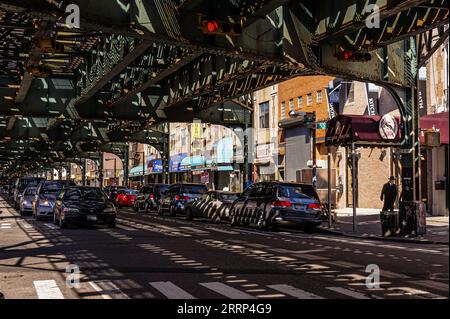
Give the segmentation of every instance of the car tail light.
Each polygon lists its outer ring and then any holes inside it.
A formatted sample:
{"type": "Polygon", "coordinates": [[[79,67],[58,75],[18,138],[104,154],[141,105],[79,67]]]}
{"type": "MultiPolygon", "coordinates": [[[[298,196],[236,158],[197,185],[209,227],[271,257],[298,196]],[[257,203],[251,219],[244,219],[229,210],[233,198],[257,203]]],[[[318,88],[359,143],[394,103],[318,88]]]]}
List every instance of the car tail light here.
{"type": "Polygon", "coordinates": [[[149,197],[149,199],[154,199],[154,195],[152,194],[150,194],[149,197]]]}
{"type": "Polygon", "coordinates": [[[292,203],[289,201],[274,201],[272,204],[273,206],[278,207],[292,207],[292,203]]]}
{"type": "Polygon", "coordinates": [[[189,196],[176,195],[175,198],[175,200],[189,200],[189,196]]]}
{"type": "Polygon", "coordinates": [[[308,206],[309,210],[310,209],[320,210],[321,208],[320,204],[318,203],[310,203],[308,206]]]}

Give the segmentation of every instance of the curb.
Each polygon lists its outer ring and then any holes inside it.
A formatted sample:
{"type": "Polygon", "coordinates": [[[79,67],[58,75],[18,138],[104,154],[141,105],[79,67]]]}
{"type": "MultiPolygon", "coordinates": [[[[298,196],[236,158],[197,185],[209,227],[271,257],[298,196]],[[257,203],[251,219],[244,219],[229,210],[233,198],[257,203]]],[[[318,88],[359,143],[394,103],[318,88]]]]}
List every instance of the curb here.
{"type": "Polygon", "coordinates": [[[331,230],[327,228],[321,226],[316,229],[316,231],[321,233],[330,234],[346,237],[352,238],[367,239],[383,241],[400,242],[405,243],[424,244],[445,245],[449,246],[449,242],[436,241],[426,240],[411,239],[391,237],[382,237],[371,235],[367,236],[357,235],[335,230],[331,230]]]}

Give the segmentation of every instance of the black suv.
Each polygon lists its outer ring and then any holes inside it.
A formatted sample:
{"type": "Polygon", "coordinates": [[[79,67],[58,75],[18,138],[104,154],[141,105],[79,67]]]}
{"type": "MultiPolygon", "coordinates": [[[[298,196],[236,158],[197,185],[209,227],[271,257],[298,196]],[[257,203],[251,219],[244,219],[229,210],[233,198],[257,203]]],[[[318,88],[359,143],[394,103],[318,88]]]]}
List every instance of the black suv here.
{"type": "Polygon", "coordinates": [[[174,216],[178,213],[185,214],[185,205],[190,202],[200,197],[208,191],[207,187],[203,184],[193,184],[180,183],[171,185],[167,191],[163,193],[158,210],[158,214],[163,215],[165,211],[174,216]]]}
{"type": "Polygon", "coordinates": [[[276,182],[263,182],[250,185],[233,204],[231,210],[231,226],[241,224],[246,226],[253,225],[261,229],[265,229],[269,227],[276,229],[280,226],[298,226],[310,232],[322,223],[322,210],[318,195],[312,185],[292,183],[276,182]]]}
{"type": "Polygon", "coordinates": [[[163,184],[152,184],[150,185],[146,185],[140,190],[138,195],[136,198],[134,205],[134,210],[137,212],[156,212],[158,209],[162,195],[162,193],[168,191],[169,185],[163,184]]]}

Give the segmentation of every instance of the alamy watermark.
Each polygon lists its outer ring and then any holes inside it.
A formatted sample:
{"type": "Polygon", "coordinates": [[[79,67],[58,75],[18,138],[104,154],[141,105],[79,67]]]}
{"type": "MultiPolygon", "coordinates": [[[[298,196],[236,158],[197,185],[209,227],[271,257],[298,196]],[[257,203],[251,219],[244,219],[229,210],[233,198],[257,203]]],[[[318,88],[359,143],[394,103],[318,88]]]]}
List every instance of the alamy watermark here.
{"type": "Polygon", "coordinates": [[[80,28],[80,9],[78,5],[74,4],[70,4],[65,8],[65,12],[69,15],[66,18],[65,23],[68,28],[80,28]]]}
{"type": "Polygon", "coordinates": [[[369,13],[369,15],[365,20],[366,27],[370,29],[379,28],[380,28],[380,9],[378,5],[374,4],[369,4],[365,6],[365,8],[363,14],[368,13],[369,13]]]}

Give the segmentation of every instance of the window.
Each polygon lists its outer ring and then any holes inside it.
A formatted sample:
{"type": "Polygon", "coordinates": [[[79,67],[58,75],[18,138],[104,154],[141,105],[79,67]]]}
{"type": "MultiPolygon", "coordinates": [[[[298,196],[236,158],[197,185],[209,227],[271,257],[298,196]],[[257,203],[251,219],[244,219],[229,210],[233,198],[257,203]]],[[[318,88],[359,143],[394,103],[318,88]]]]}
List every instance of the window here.
{"type": "Polygon", "coordinates": [[[303,97],[298,97],[298,107],[301,108],[303,107],[303,97]]]}
{"type": "Polygon", "coordinates": [[[285,119],[286,111],[285,104],[284,100],[281,104],[281,120],[285,119]]]}
{"type": "Polygon", "coordinates": [[[312,103],[312,93],[308,93],[307,96],[307,104],[309,107],[312,103]]]}
{"type": "Polygon", "coordinates": [[[269,102],[264,102],[266,103],[261,103],[259,106],[259,128],[269,128],[269,102]]]}
{"type": "Polygon", "coordinates": [[[289,111],[292,111],[294,108],[294,100],[292,99],[290,99],[289,104],[289,111]]]}
{"type": "Polygon", "coordinates": [[[317,102],[318,104],[322,103],[322,91],[317,91],[317,102]]]}

